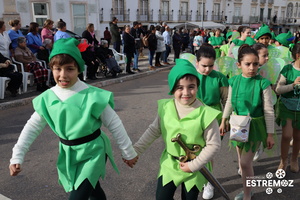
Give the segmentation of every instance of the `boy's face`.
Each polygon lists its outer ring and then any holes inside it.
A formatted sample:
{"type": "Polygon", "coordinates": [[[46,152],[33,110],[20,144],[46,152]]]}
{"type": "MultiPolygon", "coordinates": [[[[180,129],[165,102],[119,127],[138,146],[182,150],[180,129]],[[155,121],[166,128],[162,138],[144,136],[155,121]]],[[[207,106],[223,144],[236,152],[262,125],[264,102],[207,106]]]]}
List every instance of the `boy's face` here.
{"type": "Polygon", "coordinates": [[[197,71],[201,74],[206,76],[210,74],[211,73],[213,69],[214,63],[215,60],[213,58],[209,58],[201,57],[199,61],[196,62],[197,71]]]}
{"type": "Polygon", "coordinates": [[[195,101],[197,92],[198,90],[196,77],[191,78],[193,79],[187,78],[180,79],[175,87],[174,97],[180,104],[185,105],[189,105],[193,103],[195,101]]]}
{"type": "Polygon", "coordinates": [[[78,68],[75,64],[76,63],[71,63],[69,64],[65,64],[60,66],[58,65],[54,65],[52,69],[54,79],[58,86],[62,87],[63,88],[69,88],[71,87],[77,82],[78,78],[77,78],[79,73],[78,68]]]}
{"type": "Polygon", "coordinates": [[[270,37],[269,35],[264,35],[259,38],[258,39],[258,43],[264,44],[264,45],[268,46],[269,45],[270,37]]]}

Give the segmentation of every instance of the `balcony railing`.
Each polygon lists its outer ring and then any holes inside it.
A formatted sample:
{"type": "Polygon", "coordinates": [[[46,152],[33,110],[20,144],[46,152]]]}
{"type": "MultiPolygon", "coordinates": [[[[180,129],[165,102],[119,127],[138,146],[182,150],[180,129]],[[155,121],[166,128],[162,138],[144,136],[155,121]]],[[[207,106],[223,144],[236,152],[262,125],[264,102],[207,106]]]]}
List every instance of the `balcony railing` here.
{"type": "Polygon", "coordinates": [[[136,17],[137,21],[140,21],[144,22],[149,21],[149,15],[145,14],[143,15],[139,14],[138,13],[136,17]]]}
{"type": "Polygon", "coordinates": [[[212,15],[212,21],[218,22],[222,21],[222,15],[212,15]]]}
{"type": "Polygon", "coordinates": [[[243,22],[243,16],[233,16],[233,18],[232,22],[236,24],[242,24],[243,22]]]}
{"type": "Polygon", "coordinates": [[[249,19],[249,23],[258,23],[259,21],[259,16],[250,16],[249,19]]]}
{"type": "Polygon", "coordinates": [[[190,21],[190,19],[189,15],[185,14],[186,15],[179,15],[178,17],[179,21],[190,21]]]}
{"type": "MultiPolygon", "coordinates": [[[[202,15],[196,15],[196,21],[201,21],[202,19],[202,15]]],[[[207,15],[204,15],[203,17],[203,21],[207,21],[207,15]]]]}
{"type": "Polygon", "coordinates": [[[283,24],[287,23],[287,21],[285,17],[280,17],[278,18],[277,19],[277,24],[283,24]]]}

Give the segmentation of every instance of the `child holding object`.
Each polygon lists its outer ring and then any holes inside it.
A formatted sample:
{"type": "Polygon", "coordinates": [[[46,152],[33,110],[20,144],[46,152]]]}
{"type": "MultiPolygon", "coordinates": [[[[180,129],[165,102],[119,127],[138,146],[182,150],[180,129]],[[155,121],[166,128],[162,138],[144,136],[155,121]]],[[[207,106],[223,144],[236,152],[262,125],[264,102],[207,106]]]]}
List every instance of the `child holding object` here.
{"type": "MultiPolygon", "coordinates": [[[[227,99],[228,91],[228,86],[229,86],[227,77],[221,73],[213,69],[216,56],[216,51],[211,45],[207,44],[208,45],[202,45],[197,52],[197,57],[196,66],[198,73],[198,77],[200,81],[200,84],[198,89],[197,96],[199,98],[207,105],[220,111],[222,111],[222,109],[225,105],[227,99]]],[[[209,182],[205,185],[202,197],[205,199],[209,199],[213,198],[214,194],[214,188],[209,182]]],[[[221,122],[221,120],[218,121],[221,122]]],[[[212,163],[213,165],[213,160],[212,163]]]]}
{"type": "Polygon", "coordinates": [[[49,65],[52,70],[56,85],[40,95],[33,100],[33,106],[35,111],[24,127],[18,140],[14,147],[9,169],[12,176],[18,175],[21,171],[21,165],[24,161],[25,155],[31,145],[47,124],[60,139],[57,166],[59,182],[64,188],[66,192],[71,192],[69,200],[106,199],[105,194],[100,185],[99,178],[105,176],[105,165],[108,157],[116,171],[117,169],[113,159],[112,151],[109,139],[101,129],[102,124],[107,127],[114,137],[122,152],[122,157],[128,160],[127,164],[132,168],[137,160],[137,155],[132,146],[132,144],[120,119],[113,109],[114,105],[112,93],[86,84],[78,79],[78,74],[84,70],[84,62],[81,57],[80,52],[77,46],[80,43],[72,37],[67,39],[61,39],[55,42],[50,57],[49,65]]]}
{"type": "Polygon", "coordinates": [[[246,183],[247,177],[254,177],[253,164],[253,158],[256,151],[260,144],[263,143],[264,147],[271,149],[274,145],[273,135],[274,133],[274,112],[273,108],[270,81],[257,74],[259,63],[258,52],[248,45],[244,44],[239,49],[237,66],[242,69],[242,74],[232,77],[229,81],[228,97],[223,114],[222,121],[220,127],[220,131],[223,136],[229,129],[225,126],[225,122],[233,110],[238,115],[246,116],[249,115],[252,119],[250,125],[250,130],[248,142],[240,142],[232,141],[232,144],[238,148],[239,164],[242,170],[243,191],[236,196],[234,200],[249,200],[252,196],[251,187],[246,187],[246,183]]]}
{"type": "Polygon", "coordinates": [[[276,120],[277,124],[282,126],[281,152],[281,160],[278,169],[282,169],[286,170],[288,165],[288,154],[290,146],[290,142],[293,137],[293,145],[292,155],[290,161],[290,171],[295,173],[299,171],[298,157],[298,153],[300,149],[300,125],[299,121],[300,115],[300,55],[300,45],[298,42],[294,47],[292,51],[292,55],[295,61],[291,64],[286,65],[281,71],[278,80],[276,90],[277,94],[280,94],[280,97],[277,103],[276,114],[276,120]]]}
{"type": "Polygon", "coordinates": [[[199,191],[202,191],[204,185],[208,182],[199,171],[205,164],[211,171],[211,164],[209,163],[220,148],[220,141],[219,128],[217,120],[220,116],[220,112],[204,104],[201,100],[196,98],[199,82],[198,73],[193,65],[189,61],[182,59],[176,59],[176,65],[173,67],[168,76],[168,82],[170,90],[169,94],[175,97],[171,99],[163,99],[158,101],[158,113],[154,121],[145,132],[134,146],[139,155],[143,153],[157,138],[162,137],[165,144],[165,148],[161,156],[160,163],[160,169],[158,175],[158,181],[156,193],[156,199],[159,200],[173,199],[177,186],[182,185],[182,199],[193,200],[198,199],[199,191]],[[179,161],[179,157],[186,154],[177,142],[172,142],[171,139],[176,137],[180,132],[182,142],[190,148],[196,144],[201,146],[201,150],[195,153],[198,156],[193,160],[184,163],[179,161]]]}

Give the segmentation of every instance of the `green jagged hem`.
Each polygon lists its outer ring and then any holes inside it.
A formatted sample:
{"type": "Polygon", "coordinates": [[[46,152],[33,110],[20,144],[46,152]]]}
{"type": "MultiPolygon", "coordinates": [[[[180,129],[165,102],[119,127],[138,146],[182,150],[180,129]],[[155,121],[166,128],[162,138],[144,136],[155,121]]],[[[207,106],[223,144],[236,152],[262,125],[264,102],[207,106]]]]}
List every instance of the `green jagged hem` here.
{"type": "Polygon", "coordinates": [[[300,111],[292,111],[286,108],[286,107],[279,98],[278,100],[275,107],[276,111],[276,119],[275,121],[279,127],[281,125],[282,127],[286,125],[288,119],[292,120],[292,127],[296,129],[300,130],[300,111]]]}

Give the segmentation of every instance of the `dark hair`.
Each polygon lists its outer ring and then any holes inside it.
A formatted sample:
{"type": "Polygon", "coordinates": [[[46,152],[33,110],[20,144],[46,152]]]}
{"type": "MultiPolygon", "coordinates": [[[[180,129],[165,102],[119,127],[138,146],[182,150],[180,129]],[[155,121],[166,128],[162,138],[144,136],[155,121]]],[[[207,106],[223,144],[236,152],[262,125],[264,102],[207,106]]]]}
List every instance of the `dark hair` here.
{"type": "Polygon", "coordinates": [[[176,85],[178,84],[179,80],[184,79],[191,80],[196,79],[197,83],[197,87],[199,87],[200,83],[199,78],[192,74],[186,74],[184,75],[179,79],[176,81],[175,87],[173,87],[173,90],[171,92],[173,95],[176,89],[176,85]]]}
{"type": "Polygon", "coordinates": [[[292,51],[292,56],[294,59],[295,61],[296,59],[296,54],[299,53],[300,53],[300,43],[296,43],[293,48],[292,51]]]}
{"type": "Polygon", "coordinates": [[[20,20],[16,19],[12,20],[11,19],[8,23],[9,25],[13,27],[17,26],[20,22],[20,20]]]}
{"type": "Polygon", "coordinates": [[[161,26],[159,25],[157,25],[156,28],[157,31],[160,31],[161,30],[161,26]]]}
{"type": "Polygon", "coordinates": [[[31,22],[29,26],[29,27],[28,31],[34,33],[34,34],[37,33],[37,29],[39,26],[39,24],[35,22],[31,22]]]}
{"type": "Polygon", "coordinates": [[[211,45],[207,43],[203,43],[205,44],[201,45],[199,51],[198,49],[196,56],[197,54],[197,61],[200,61],[202,57],[203,58],[213,58],[215,61],[216,57],[216,53],[212,46],[213,45],[211,45]]]}
{"type": "Polygon", "coordinates": [[[61,18],[57,23],[57,28],[61,29],[65,27],[66,27],[66,22],[64,22],[61,18]]]}
{"type": "Polygon", "coordinates": [[[257,51],[258,51],[264,48],[267,48],[267,46],[261,43],[256,43],[252,45],[252,48],[256,50],[257,51]]]}
{"type": "Polygon", "coordinates": [[[257,51],[252,47],[247,44],[244,44],[240,46],[238,50],[238,61],[240,64],[244,56],[250,54],[254,54],[257,58],[259,57],[257,51]]]}
{"type": "Polygon", "coordinates": [[[250,29],[250,27],[248,26],[239,26],[237,30],[240,34],[246,31],[246,29],[250,29]]]}
{"type": "Polygon", "coordinates": [[[0,28],[2,28],[5,23],[5,22],[1,20],[0,23],[0,28]]]}
{"type": "Polygon", "coordinates": [[[61,66],[67,64],[71,64],[71,63],[75,65],[78,69],[79,72],[80,70],[80,69],[75,59],[71,56],[67,54],[60,54],[53,56],[50,61],[49,64],[50,68],[52,69],[54,65],[58,65],[61,66]]]}
{"type": "Polygon", "coordinates": [[[134,21],[133,23],[133,27],[137,25],[138,25],[138,21],[134,21]]]}
{"type": "Polygon", "coordinates": [[[113,17],[112,20],[113,21],[119,20],[116,18],[118,17],[113,17]]]}

